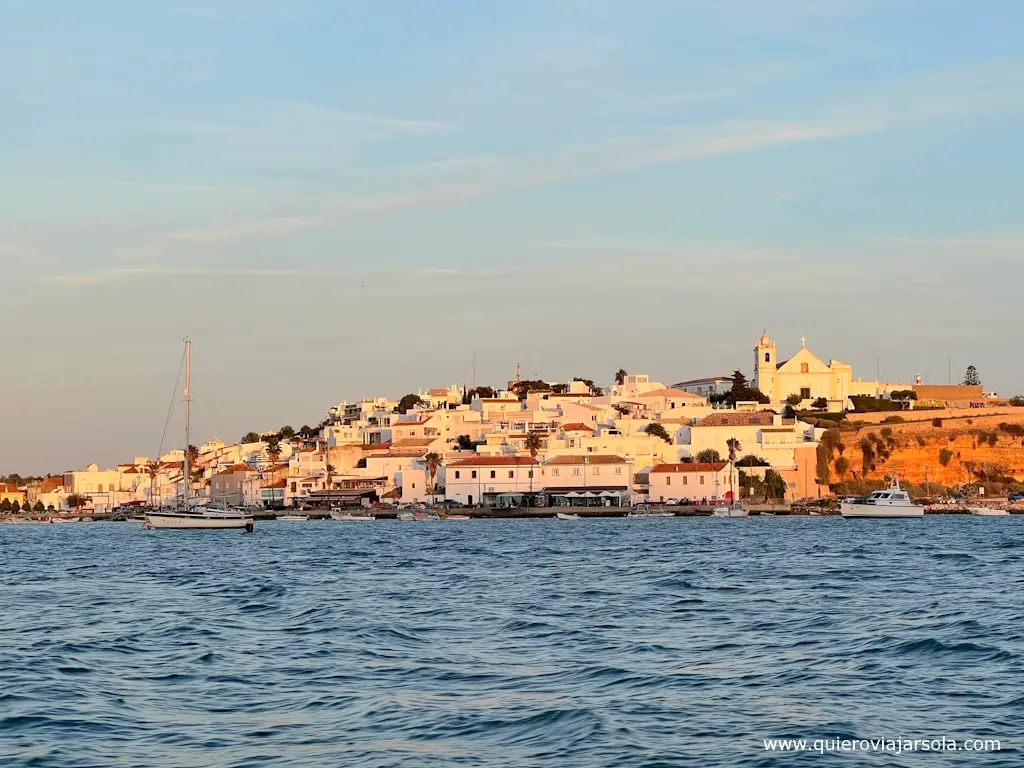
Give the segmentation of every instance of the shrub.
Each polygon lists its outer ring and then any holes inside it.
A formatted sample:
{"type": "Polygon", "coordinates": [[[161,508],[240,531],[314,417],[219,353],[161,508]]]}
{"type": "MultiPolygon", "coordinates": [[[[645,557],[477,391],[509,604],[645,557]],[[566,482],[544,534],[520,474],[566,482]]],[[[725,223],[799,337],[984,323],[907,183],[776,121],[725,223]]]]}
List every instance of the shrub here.
{"type": "Polygon", "coordinates": [[[916,438],[919,447],[924,447],[927,445],[927,441],[923,436],[919,435],[916,438]]]}
{"type": "Polygon", "coordinates": [[[1020,407],[1024,407],[1024,395],[1017,395],[1010,398],[1009,403],[1011,406],[1020,407]]]}
{"type": "Polygon", "coordinates": [[[1004,423],[999,424],[999,429],[1009,435],[1017,437],[1024,436],[1024,425],[1008,423],[1004,423]]]}
{"type": "Polygon", "coordinates": [[[901,410],[901,406],[889,400],[867,396],[856,395],[849,397],[853,404],[855,412],[861,413],[870,412],[877,412],[901,410]]]}
{"type": "Polygon", "coordinates": [[[995,430],[988,435],[988,443],[990,447],[996,447],[998,440],[998,434],[995,430]]]}
{"type": "Polygon", "coordinates": [[[893,435],[893,431],[891,427],[883,427],[881,430],[881,435],[888,440],[893,435]]]}
{"type": "Polygon", "coordinates": [[[949,465],[950,461],[953,457],[953,452],[946,448],[944,448],[939,451],[938,459],[939,457],[939,463],[944,467],[949,465]]]}
{"type": "Polygon", "coordinates": [[[949,433],[948,439],[950,443],[955,442],[956,438],[957,440],[957,435],[953,433],[949,433]]]}
{"type": "Polygon", "coordinates": [[[905,419],[901,416],[897,415],[893,415],[885,418],[882,423],[889,424],[898,424],[905,423],[905,419]]]}
{"type": "Polygon", "coordinates": [[[837,476],[841,478],[849,470],[850,466],[849,460],[842,456],[840,456],[835,460],[834,465],[837,476]]]}

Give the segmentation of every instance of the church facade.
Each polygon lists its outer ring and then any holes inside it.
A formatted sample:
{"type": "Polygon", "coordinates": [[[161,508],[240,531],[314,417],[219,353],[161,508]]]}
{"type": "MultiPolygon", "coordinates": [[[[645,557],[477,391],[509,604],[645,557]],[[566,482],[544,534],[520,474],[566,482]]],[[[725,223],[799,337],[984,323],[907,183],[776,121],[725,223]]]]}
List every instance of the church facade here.
{"type": "Polygon", "coordinates": [[[773,404],[780,404],[793,394],[800,396],[804,404],[822,397],[829,402],[829,410],[838,411],[851,406],[847,399],[854,395],[880,396],[903,386],[853,378],[852,365],[833,360],[826,364],[806,347],[806,339],[801,339],[801,349],[789,359],[778,361],[776,343],[765,332],[755,347],[754,386],[767,396],[773,404]]]}

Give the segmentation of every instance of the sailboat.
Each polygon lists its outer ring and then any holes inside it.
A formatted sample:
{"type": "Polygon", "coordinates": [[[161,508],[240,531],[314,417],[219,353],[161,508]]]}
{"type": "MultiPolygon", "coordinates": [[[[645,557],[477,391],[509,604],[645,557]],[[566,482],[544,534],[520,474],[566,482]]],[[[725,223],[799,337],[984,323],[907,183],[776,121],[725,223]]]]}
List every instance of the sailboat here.
{"type": "Polygon", "coordinates": [[[146,515],[143,529],[242,529],[250,533],[254,528],[253,518],[243,512],[230,509],[216,510],[208,508],[190,509],[190,459],[187,447],[190,443],[190,401],[191,357],[191,341],[185,340],[185,382],[184,391],[185,413],[185,440],[186,448],[183,467],[184,509],[178,512],[152,512],[146,515]]]}

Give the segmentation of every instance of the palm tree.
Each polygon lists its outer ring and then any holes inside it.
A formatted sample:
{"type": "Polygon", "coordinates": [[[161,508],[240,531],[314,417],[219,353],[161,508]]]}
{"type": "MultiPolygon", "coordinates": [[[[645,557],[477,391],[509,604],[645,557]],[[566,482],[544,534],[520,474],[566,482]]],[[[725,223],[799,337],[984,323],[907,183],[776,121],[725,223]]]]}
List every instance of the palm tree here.
{"type": "Polygon", "coordinates": [[[737,457],[742,449],[740,442],[735,438],[730,438],[726,443],[728,450],[730,469],[730,490],[732,497],[732,503],[736,505],[736,498],[734,482],[735,466],[737,457]]]}
{"type": "MultiPolygon", "coordinates": [[[[530,431],[527,436],[525,442],[525,448],[529,452],[531,459],[535,460],[542,445],[542,440],[540,434],[535,431],[530,431]]],[[[533,506],[533,477],[534,473],[533,466],[529,469],[530,485],[530,505],[533,506]]]]}
{"type": "Polygon", "coordinates": [[[620,368],[615,374],[615,380],[616,384],[621,386],[623,384],[626,377],[628,375],[626,370],[620,368]]]}
{"type": "Polygon", "coordinates": [[[432,503],[436,505],[436,484],[435,480],[437,472],[442,464],[442,458],[437,452],[429,452],[423,458],[426,468],[430,478],[430,487],[432,499],[432,503]]]}
{"type": "Polygon", "coordinates": [[[282,449],[278,441],[274,440],[269,442],[266,451],[267,455],[272,464],[276,464],[282,452],[282,449]]]}

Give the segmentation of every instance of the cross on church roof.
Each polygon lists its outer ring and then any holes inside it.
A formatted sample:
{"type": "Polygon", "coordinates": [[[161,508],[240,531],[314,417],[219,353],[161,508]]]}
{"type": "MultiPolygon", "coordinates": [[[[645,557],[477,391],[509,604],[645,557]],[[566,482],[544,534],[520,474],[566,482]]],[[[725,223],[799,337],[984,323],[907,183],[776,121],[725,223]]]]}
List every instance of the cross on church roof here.
{"type": "Polygon", "coordinates": [[[802,347],[806,348],[806,341],[807,341],[806,337],[801,337],[800,342],[801,340],[802,347]]]}

